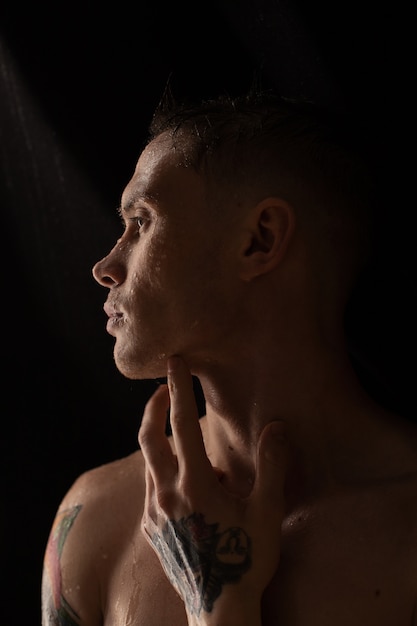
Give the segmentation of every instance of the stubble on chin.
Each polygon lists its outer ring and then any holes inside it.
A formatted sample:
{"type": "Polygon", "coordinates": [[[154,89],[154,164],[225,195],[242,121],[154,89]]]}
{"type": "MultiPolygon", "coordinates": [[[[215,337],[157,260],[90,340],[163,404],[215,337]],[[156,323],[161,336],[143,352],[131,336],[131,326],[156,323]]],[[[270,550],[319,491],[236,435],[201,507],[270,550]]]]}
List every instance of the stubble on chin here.
{"type": "Polygon", "coordinates": [[[162,378],[167,376],[167,355],[164,353],[146,355],[138,350],[135,352],[133,351],[119,350],[116,342],[114,350],[114,361],[119,372],[125,377],[131,380],[144,380],[162,378]]]}

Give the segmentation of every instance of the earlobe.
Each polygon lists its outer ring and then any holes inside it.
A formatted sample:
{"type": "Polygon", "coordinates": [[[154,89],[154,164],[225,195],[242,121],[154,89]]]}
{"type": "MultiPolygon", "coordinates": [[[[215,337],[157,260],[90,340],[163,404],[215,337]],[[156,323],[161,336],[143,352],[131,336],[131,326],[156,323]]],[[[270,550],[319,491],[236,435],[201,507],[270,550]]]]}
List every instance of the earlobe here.
{"type": "Polygon", "coordinates": [[[243,280],[249,281],[276,268],[282,261],[285,256],[295,228],[295,217],[293,208],[289,203],[280,198],[271,197],[263,200],[255,207],[248,218],[245,231],[245,237],[242,247],[241,270],[241,276],[243,280]]]}

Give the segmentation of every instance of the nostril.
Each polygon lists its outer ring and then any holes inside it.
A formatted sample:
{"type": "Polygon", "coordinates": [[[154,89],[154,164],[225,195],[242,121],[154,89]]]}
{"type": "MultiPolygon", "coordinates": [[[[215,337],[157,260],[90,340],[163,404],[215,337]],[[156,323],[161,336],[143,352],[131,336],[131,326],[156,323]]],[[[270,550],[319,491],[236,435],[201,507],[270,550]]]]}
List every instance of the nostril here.
{"type": "Polygon", "coordinates": [[[107,287],[112,287],[117,285],[118,284],[112,277],[105,275],[101,277],[99,282],[104,286],[107,287]]]}

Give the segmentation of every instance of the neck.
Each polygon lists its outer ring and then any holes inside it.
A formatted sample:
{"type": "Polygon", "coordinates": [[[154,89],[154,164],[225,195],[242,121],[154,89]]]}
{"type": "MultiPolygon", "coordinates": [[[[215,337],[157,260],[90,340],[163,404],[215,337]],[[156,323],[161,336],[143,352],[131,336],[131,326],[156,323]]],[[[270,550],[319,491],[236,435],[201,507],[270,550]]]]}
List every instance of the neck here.
{"type": "Polygon", "coordinates": [[[274,344],[269,340],[264,348],[257,341],[255,350],[248,349],[232,362],[208,362],[198,373],[206,401],[206,416],[202,423],[208,454],[211,462],[225,470],[232,484],[245,493],[253,480],[257,442],[264,425],[275,419],[285,420],[291,452],[291,481],[297,484],[298,498],[304,498],[303,493],[325,488],[347,470],[343,462],[348,456],[349,441],[352,441],[357,422],[363,428],[363,414],[368,414],[371,403],[357,381],[347,356],[342,350],[320,346],[304,337],[298,351],[293,342],[291,350],[273,349],[274,344]],[[346,443],[346,452],[341,451],[340,441],[346,443]],[[291,358],[280,358],[280,354],[292,354],[291,358]]]}

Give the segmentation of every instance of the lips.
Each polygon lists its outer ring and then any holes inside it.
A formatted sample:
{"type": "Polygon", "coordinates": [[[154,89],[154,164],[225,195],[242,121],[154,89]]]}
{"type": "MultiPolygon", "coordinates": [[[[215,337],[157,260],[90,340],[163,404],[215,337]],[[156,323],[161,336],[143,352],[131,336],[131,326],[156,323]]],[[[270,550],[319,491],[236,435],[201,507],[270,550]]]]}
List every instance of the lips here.
{"type": "Polygon", "coordinates": [[[105,312],[109,318],[114,319],[119,319],[123,317],[122,313],[116,309],[114,305],[108,302],[106,302],[103,307],[105,312]]]}
{"type": "Polygon", "coordinates": [[[109,319],[108,320],[106,328],[107,332],[112,335],[115,335],[116,328],[120,327],[124,321],[124,317],[123,313],[116,309],[114,305],[106,301],[103,308],[109,319]]]}

